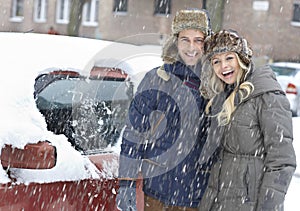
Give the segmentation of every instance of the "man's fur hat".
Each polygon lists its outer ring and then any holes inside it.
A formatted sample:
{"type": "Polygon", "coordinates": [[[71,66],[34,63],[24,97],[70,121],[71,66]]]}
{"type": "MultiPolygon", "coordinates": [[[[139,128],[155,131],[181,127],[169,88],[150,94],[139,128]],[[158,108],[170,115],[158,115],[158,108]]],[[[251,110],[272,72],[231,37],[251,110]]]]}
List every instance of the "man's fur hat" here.
{"type": "Polygon", "coordinates": [[[163,47],[163,51],[162,56],[164,62],[167,63],[173,63],[178,60],[178,55],[177,42],[178,34],[182,31],[188,29],[194,29],[199,30],[204,33],[205,36],[209,36],[211,33],[211,28],[210,21],[207,10],[194,9],[190,9],[188,10],[181,10],[177,12],[173,20],[171,30],[172,28],[172,33],[170,37],[168,38],[163,47]]]}

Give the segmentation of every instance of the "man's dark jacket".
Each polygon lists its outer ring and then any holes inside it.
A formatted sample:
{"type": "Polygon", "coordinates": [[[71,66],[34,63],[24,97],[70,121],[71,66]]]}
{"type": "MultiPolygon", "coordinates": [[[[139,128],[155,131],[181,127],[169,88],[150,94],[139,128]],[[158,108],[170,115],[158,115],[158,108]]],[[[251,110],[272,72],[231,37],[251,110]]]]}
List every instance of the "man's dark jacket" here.
{"type": "Polygon", "coordinates": [[[172,64],[164,64],[162,67],[153,69],[146,74],[139,86],[136,94],[130,106],[127,123],[123,136],[121,148],[120,159],[119,176],[125,178],[136,178],[139,171],[141,171],[144,179],[143,186],[143,190],[146,195],[157,199],[168,205],[192,207],[197,207],[206,188],[211,160],[203,162],[200,158],[202,148],[206,140],[208,123],[204,115],[204,110],[206,102],[200,95],[199,89],[200,81],[199,77],[188,67],[180,62],[172,64]]]}

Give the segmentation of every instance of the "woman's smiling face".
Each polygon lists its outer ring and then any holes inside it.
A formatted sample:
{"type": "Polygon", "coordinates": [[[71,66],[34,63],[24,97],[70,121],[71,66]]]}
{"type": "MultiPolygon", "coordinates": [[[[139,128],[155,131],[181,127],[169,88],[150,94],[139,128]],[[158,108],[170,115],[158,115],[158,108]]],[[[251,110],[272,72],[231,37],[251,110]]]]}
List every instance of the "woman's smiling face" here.
{"type": "Polygon", "coordinates": [[[227,53],[223,53],[215,54],[212,58],[211,63],[214,71],[217,76],[223,81],[227,84],[233,84],[236,82],[239,71],[241,71],[241,70],[236,53],[232,52],[225,52],[227,53]]]}

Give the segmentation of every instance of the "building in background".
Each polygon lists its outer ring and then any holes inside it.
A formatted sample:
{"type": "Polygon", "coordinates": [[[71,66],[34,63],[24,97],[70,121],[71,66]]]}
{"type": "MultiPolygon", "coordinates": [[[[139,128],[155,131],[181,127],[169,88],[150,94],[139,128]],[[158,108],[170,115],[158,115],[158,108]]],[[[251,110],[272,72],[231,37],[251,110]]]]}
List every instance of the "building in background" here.
{"type": "Polygon", "coordinates": [[[300,62],[300,0],[228,0],[228,4],[225,4],[223,20],[223,27],[228,29],[229,27],[235,29],[248,38],[249,42],[251,42],[256,57],[261,57],[265,56],[276,61],[278,60],[287,61],[287,60],[300,62]]]}
{"type": "MultiPolygon", "coordinates": [[[[204,0],[101,0],[87,0],[83,8],[79,36],[100,39],[139,44],[161,44],[170,32],[171,24],[174,15],[177,10],[185,8],[201,8],[208,1],[204,0]],[[136,36],[136,35],[145,34],[145,36],[136,36]],[[148,34],[152,36],[146,36],[148,34]]],[[[254,48],[256,57],[277,60],[290,60],[300,62],[300,0],[219,0],[209,0],[218,3],[223,1],[224,5],[223,13],[223,17],[221,22],[222,28],[230,29],[235,29],[248,38],[254,48]]],[[[67,28],[72,0],[6,0],[0,2],[0,31],[27,32],[46,33],[51,26],[61,35],[67,35],[67,28]]],[[[213,9],[209,9],[212,17],[214,14],[213,9]]]]}

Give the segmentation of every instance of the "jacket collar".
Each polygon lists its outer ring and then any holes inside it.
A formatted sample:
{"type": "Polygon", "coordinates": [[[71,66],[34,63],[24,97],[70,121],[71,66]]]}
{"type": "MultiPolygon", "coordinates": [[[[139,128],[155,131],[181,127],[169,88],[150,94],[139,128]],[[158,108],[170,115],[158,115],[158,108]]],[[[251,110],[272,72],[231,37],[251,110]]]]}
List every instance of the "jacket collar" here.
{"type": "MultiPolygon", "coordinates": [[[[193,70],[188,66],[179,61],[176,62],[172,64],[164,64],[160,67],[157,70],[157,75],[165,81],[171,80],[170,79],[170,74],[173,74],[181,78],[181,79],[192,78],[195,80],[200,80],[199,78],[193,70]]],[[[201,72],[201,65],[202,64],[198,63],[195,68],[196,68],[196,72],[201,72]]]]}

